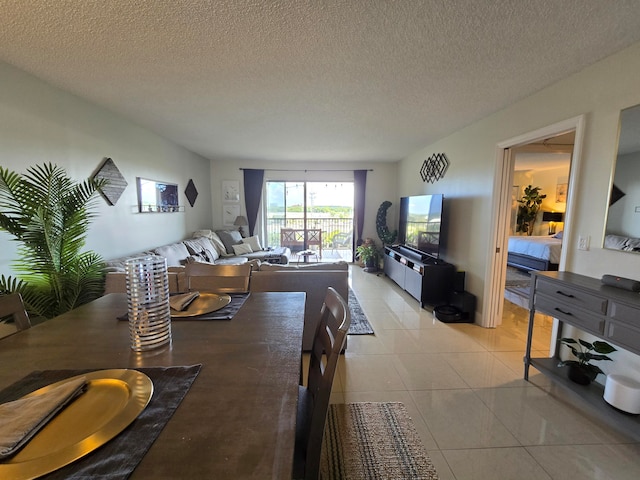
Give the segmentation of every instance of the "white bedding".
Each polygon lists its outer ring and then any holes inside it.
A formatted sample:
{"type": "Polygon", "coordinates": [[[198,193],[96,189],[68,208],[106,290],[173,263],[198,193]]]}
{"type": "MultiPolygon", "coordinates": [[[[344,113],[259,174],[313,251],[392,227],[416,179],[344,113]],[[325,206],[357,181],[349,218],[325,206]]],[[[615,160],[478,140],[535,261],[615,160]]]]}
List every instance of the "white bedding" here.
{"type": "Polygon", "coordinates": [[[551,236],[511,236],[508,242],[508,252],[513,253],[517,253],[545,260],[556,264],[560,262],[562,240],[551,236]]]}

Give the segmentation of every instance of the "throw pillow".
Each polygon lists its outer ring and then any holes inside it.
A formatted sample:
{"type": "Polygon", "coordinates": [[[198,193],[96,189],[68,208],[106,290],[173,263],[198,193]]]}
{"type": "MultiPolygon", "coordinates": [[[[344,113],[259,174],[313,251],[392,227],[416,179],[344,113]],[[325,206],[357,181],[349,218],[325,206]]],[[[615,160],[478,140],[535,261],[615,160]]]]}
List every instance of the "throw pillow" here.
{"type": "Polygon", "coordinates": [[[193,238],[205,237],[209,239],[213,244],[215,248],[219,255],[225,255],[228,253],[225,246],[219,237],[216,233],[210,230],[198,230],[193,233],[193,238]]]}
{"type": "Polygon", "coordinates": [[[245,243],[239,243],[241,244],[232,245],[233,250],[236,255],[240,255],[245,254],[252,253],[253,251],[250,245],[245,243]]]}
{"type": "Polygon", "coordinates": [[[153,252],[158,255],[166,258],[167,262],[167,266],[178,266],[182,264],[186,259],[190,255],[186,247],[183,242],[179,242],[174,244],[157,247],[153,252]]]}
{"type": "Polygon", "coordinates": [[[253,252],[261,251],[262,247],[260,243],[260,240],[258,236],[251,236],[253,237],[244,238],[243,237],[242,242],[250,245],[253,252]]]}
{"type": "Polygon", "coordinates": [[[219,256],[217,251],[210,239],[207,237],[201,237],[197,238],[187,239],[183,242],[188,250],[192,255],[199,255],[204,254],[205,260],[210,262],[214,262],[219,256]]]}
{"type": "Polygon", "coordinates": [[[235,230],[219,230],[215,232],[223,243],[225,247],[227,253],[234,254],[233,245],[242,244],[242,237],[239,231],[235,230]]]}

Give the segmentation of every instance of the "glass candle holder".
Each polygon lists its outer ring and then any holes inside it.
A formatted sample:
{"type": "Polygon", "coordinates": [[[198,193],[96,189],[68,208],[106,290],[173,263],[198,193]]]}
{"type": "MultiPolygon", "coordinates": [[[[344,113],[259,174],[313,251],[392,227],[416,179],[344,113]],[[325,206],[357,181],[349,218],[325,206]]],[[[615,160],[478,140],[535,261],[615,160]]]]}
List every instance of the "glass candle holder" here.
{"type": "Polygon", "coordinates": [[[165,258],[157,255],[149,255],[130,259],[125,262],[127,300],[131,347],[133,351],[140,352],[153,349],[171,343],[171,323],[167,263],[165,258]]]}

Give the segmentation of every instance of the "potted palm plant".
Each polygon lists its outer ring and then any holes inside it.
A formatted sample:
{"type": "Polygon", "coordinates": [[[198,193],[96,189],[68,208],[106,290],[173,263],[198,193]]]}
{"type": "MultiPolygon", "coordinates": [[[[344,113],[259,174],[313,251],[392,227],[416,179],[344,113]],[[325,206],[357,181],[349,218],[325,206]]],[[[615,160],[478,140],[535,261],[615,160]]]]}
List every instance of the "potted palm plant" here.
{"type": "Polygon", "coordinates": [[[570,348],[572,353],[578,360],[568,360],[560,362],[559,366],[569,366],[568,378],[577,383],[583,385],[587,385],[594,381],[598,374],[605,374],[599,367],[590,363],[591,360],[598,361],[602,360],[611,361],[612,359],[606,355],[617,350],[607,342],[601,341],[587,342],[581,339],[576,340],[572,338],[563,338],[559,341],[570,348]]]}
{"type": "Polygon", "coordinates": [[[93,217],[92,208],[96,192],[106,185],[106,181],[91,179],[76,183],[70,179],[62,168],[49,164],[28,168],[25,175],[18,174],[0,166],[0,229],[8,232],[19,245],[18,250],[19,258],[11,265],[17,273],[16,278],[0,276],[0,294],[17,292],[21,294],[30,315],[47,318],[51,318],[101,296],[104,291],[104,263],[99,255],[91,251],[82,252],[89,226],[93,217]]]}

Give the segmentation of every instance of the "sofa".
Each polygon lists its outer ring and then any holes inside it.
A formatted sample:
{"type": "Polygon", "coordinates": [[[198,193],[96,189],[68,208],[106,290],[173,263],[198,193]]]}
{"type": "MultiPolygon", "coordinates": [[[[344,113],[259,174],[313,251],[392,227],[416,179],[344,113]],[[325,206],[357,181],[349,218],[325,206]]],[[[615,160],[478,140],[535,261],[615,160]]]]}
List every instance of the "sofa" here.
{"type": "MultiPolygon", "coordinates": [[[[348,264],[343,261],[333,263],[289,264],[290,249],[283,248],[246,253],[220,254],[221,247],[228,253],[224,240],[228,240],[217,231],[203,230],[194,233],[194,238],[106,262],[107,268],[105,293],[126,293],[126,279],[124,264],[126,260],[137,256],[153,254],[164,256],[167,260],[170,293],[187,292],[188,280],[186,276],[185,264],[195,262],[221,264],[242,264],[251,261],[252,267],[249,284],[249,292],[292,291],[301,291],[306,293],[306,298],[303,337],[303,350],[310,350],[327,288],[332,285],[347,302],[349,297],[348,274],[348,264]],[[216,250],[220,256],[212,261],[208,261],[215,256],[211,249],[216,250]],[[220,244],[216,245],[216,238],[220,239],[220,244]]],[[[239,252],[243,251],[241,247],[235,249],[239,252]]]]}
{"type": "Polygon", "coordinates": [[[320,317],[320,312],[328,286],[332,286],[348,303],[349,290],[348,279],[348,263],[341,261],[333,263],[319,263],[295,265],[274,265],[266,263],[261,263],[258,269],[251,272],[249,287],[250,292],[265,292],[276,291],[280,292],[295,291],[302,291],[306,293],[305,314],[303,336],[303,350],[308,351],[312,348],[314,334],[320,317]]]}
{"type": "Polygon", "coordinates": [[[280,247],[263,249],[257,236],[243,238],[237,230],[198,230],[188,239],[106,261],[106,272],[125,272],[125,261],[132,258],[149,255],[159,255],[166,258],[168,267],[180,267],[192,261],[202,261],[217,264],[239,264],[257,260],[280,264],[288,264],[292,252],[287,248],[280,247]]]}

